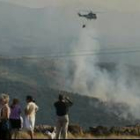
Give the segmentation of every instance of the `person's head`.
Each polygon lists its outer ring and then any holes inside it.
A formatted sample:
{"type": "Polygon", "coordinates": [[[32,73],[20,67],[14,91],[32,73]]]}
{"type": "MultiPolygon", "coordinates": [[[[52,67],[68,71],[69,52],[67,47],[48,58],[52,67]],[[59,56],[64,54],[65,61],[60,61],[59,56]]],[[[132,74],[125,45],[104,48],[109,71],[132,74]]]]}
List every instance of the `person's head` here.
{"type": "Polygon", "coordinates": [[[36,103],[36,102],[33,98],[32,102],[36,103]]]}
{"type": "Polygon", "coordinates": [[[15,106],[15,105],[19,104],[19,100],[16,98],[14,98],[11,105],[11,108],[14,108],[15,106]]]}
{"type": "Polygon", "coordinates": [[[19,100],[16,98],[14,98],[12,104],[15,105],[19,103],[19,100]]]}
{"type": "Polygon", "coordinates": [[[61,101],[64,100],[64,96],[61,94],[60,93],[58,98],[60,102],[61,101]]]}
{"type": "Polygon", "coordinates": [[[0,104],[5,105],[3,104],[8,104],[10,99],[9,100],[9,95],[4,93],[3,92],[0,96],[0,104]]]}
{"type": "Polygon", "coordinates": [[[27,104],[28,102],[32,102],[33,101],[33,97],[29,95],[27,97],[26,95],[26,100],[27,104]]]}

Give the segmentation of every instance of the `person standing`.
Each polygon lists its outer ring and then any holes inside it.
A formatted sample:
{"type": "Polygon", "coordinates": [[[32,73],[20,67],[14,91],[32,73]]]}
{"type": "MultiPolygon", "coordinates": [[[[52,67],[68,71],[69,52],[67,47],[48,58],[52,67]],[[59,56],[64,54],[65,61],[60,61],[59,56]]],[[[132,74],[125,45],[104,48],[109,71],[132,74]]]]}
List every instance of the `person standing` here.
{"type": "Polygon", "coordinates": [[[69,118],[68,114],[69,110],[69,106],[70,108],[73,104],[69,99],[68,97],[64,97],[63,95],[59,94],[59,96],[58,101],[54,103],[54,104],[56,111],[57,118],[56,129],[56,139],[60,139],[62,137],[63,139],[67,139],[67,134],[69,122],[69,118]]]}
{"type": "Polygon", "coordinates": [[[19,100],[16,98],[14,98],[12,103],[10,107],[11,109],[10,119],[11,127],[11,131],[13,135],[14,133],[14,139],[18,138],[17,137],[18,131],[20,130],[21,126],[21,118],[20,120],[21,114],[21,108],[19,104],[19,100]]]}
{"type": "Polygon", "coordinates": [[[9,120],[10,114],[9,99],[9,95],[8,94],[4,94],[4,93],[0,95],[0,101],[1,107],[0,122],[0,139],[3,139],[1,140],[6,139],[11,139],[10,130],[10,124],[9,120]]]}
{"type": "Polygon", "coordinates": [[[34,101],[32,97],[33,96],[26,96],[26,100],[27,104],[25,110],[25,126],[28,131],[31,138],[32,140],[34,138],[34,134],[35,120],[36,112],[38,111],[38,107],[34,101]]]}

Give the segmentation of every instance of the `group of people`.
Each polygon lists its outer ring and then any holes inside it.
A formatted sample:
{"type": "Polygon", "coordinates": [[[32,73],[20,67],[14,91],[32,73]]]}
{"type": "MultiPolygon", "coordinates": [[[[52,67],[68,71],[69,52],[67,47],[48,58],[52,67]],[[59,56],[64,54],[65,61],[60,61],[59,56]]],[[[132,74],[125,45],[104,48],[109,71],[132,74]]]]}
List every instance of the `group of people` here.
{"type": "MultiPolygon", "coordinates": [[[[18,99],[16,98],[14,98],[11,105],[9,105],[9,95],[7,94],[1,94],[0,97],[0,140],[7,139],[11,139],[12,135],[14,135],[14,139],[18,138],[17,137],[18,131],[22,129],[23,127],[23,119],[21,115],[21,107],[18,99]]],[[[35,115],[38,109],[38,107],[34,101],[32,97],[33,96],[26,96],[26,100],[27,104],[24,111],[25,115],[25,119],[24,121],[25,127],[31,138],[32,140],[34,137],[34,133],[35,119],[35,115]]]]}
{"type": "MultiPolygon", "coordinates": [[[[30,136],[31,139],[35,138],[34,137],[34,132],[35,122],[36,112],[37,112],[39,108],[37,104],[35,102],[32,96],[26,96],[26,101],[27,103],[24,110],[24,113],[25,117],[23,122],[23,117],[21,116],[21,112],[22,112],[19,100],[16,98],[14,98],[11,105],[9,105],[9,95],[7,94],[0,94],[0,140],[7,139],[11,139],[12,135],[16,140],[18,132],[23,128],[25,128],[30,136]]],[[[62,138],[65,139],[67,138],[67,134],[69,122],[69,117],[68,115],[69,107],[71,107],[73,103],[70,100],[70,99],[62,94],[59,94],[58,101],[57,100],[54,104],[54,106],[56,110],[56,129],[55,136],[54,138],[58,139],[62,138]]]]}

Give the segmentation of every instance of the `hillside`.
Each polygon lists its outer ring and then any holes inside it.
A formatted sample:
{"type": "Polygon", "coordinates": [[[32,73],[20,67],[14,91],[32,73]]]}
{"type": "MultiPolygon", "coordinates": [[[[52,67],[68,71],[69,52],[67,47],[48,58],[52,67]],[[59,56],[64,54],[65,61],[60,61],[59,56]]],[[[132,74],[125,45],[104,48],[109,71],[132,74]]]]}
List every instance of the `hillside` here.
{"type": "MultiPolygon", "coordinates": [[[[58,88],[63,86],[62,83],[58,81],[58,76],[63,82],[63,77],[62,73],[59,73],[59,68],[63,61],[55,60],[36,59],[26,58],[0,58],[0,93],[4,92],[9,93],[11,99],[17,97],[20,99],[23,109],[25,104],[25,98],[27,94],[33,95],[36,101],[40,108],[39,112],[37,114],[37,124],[46,124],[55,125],[55,111],[53,105],[57,98],[60,91],[64,89],[58,88]]],[[[66,95],[70,96],[70,97],[74,103],[73,107],[71,108],[70,113],[71,123],[78,124],[86,129],[90,126],[104,125],[105,126],[119,126],[132,124],[136,122],[132,114],[127,113],[125,118],[122,117],[125,112],[124,110],[128,110],[130,108],[125,104],[117,103],[105,102],[93,97],[83,96],[78,93],[65,91],[66,95]]]]}

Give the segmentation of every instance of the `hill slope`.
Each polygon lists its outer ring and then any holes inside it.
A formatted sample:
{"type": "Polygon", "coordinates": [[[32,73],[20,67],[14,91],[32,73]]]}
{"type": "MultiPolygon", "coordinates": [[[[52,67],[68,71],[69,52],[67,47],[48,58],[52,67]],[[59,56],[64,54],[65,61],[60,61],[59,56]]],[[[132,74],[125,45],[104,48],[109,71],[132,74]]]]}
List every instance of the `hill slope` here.
{"type": "MultiPolygon", "coordinates": [[[[11,99],[17,97],[20,99],[23,109],[25,105],[25,99],[26,95],[33,95],[36,101],[40,108],[39,112],[37,114],[37,124],[46,124],[55,125],[55,112],[53,104],[56,100],[61,89],[58,87],[62,87],[61,82],[60,83],[54,78],[59,77],[63,80],[63,76],[59,72],[59,70],[57,66],[61,66],[60,63],[55,64],[53,60],[47,60],[41,59],[41,60],[25,58],[16,58],[12,59],[4,58],[0,58],[0,93],[5,92],[9,93],[11,99]]],[[[113,126],[133,124],[136,120],[133,118],[132,114],[125,114],[130,116],[123,119],[124,111],[130,108],[127,105],[107,102],[103,102],[96,98],[86,97],[88,96],[82,96],[77,93],[71,92],[66,92],[65,90],[65,94],[69,96],[73,100],[74,104],[70,111],[70,117],[71,123],[75,123],[79,124],[83,127],[96,126],[98,125],[113,126]]]]}

